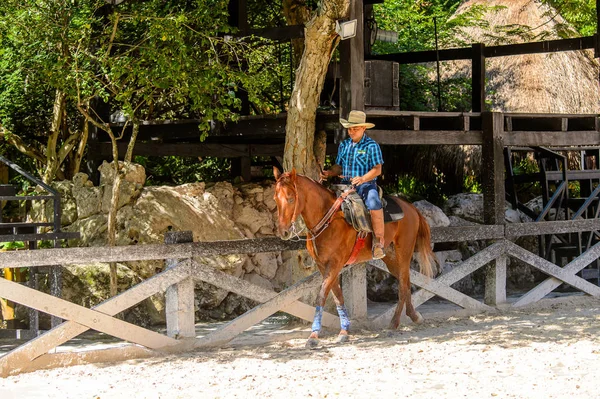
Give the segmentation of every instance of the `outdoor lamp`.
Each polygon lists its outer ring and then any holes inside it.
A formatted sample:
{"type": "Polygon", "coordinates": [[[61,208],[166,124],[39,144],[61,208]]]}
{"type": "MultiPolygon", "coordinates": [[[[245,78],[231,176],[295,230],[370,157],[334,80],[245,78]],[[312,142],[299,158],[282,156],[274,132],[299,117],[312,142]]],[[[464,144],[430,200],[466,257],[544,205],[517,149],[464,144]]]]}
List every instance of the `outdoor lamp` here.
{"type": "Polygon", "coordinates": [[[357,18],[352,20],[346,21],[336,20],[336,33],[340,36],[341,40],[352,38],[356,35],[357,25],[357,18]]]}

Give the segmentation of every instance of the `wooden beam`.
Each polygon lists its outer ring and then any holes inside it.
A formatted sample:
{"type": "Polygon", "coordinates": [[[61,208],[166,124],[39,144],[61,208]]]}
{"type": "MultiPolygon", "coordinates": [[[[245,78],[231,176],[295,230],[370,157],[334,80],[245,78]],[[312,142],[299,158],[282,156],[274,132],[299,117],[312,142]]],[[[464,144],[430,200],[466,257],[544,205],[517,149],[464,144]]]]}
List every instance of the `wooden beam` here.
{"type": "Polygon", "coordinates": [[[367,277],[366,264],[355,264],[345,270],[341,277],[341,281],[343,289],[343,294],[346,308],[352,321],[356,321],[360,325],[367,321],[367,277]]]}
{"type": "MultiPolygon", "coordinates": [[[[443,283],[436,279],[428,278],[415,270],[411,270],[411,276],[410,274],[411,283],[435,295],[437,295],[465,309],[491,310],[492,308],[452,288],[448,285],[443,283]]],[[[389,271],[383,262],[372,261],[371,265],[389,273],[389,271]]]]}
{"type": "MultiPolygon", "coordinates": [[[[234,277],[216,269],[192,262],[193,271],[192,274],[196,280],[202,281],[213,285],[222,289],[250,299],[260,303],[264,303],[276,297],[277,293],[244,280],[234,277]]],[[[292,315],[308,321],[312,322],[314,315],[315,308],[299,301],[295,301],[284,307],[281,310],[292,315]]],[[[323,319],[323,325],[329,328],[335,328],[339,326],[339,318],[327,312],[324,312],[323,319]]],[[[320,273],[314,272],[310,281],[313,285],[316,291],[320,285],[320,273]]]]}
{"type": "Polygon", "coordinates": [[[164,335],[143,328],[112,317],[101,312],[83,307],[69,302],[4,279],[0,279],[0,291],[5,298],[28,307],[65,319],[70,320],[100,332],[153,349],[161,349],[178,344],[177,341],[164,335]]]}
{"type": "Polygon", "coordinates": [[[513,131],[510,135],[506,135],[504,143],[508,146],[540,146],[544,147],[561,146],[569,146],[575,143],[578,145],[598,145],[600,142],[600,132],[596,131],[573,131],[569,132],[551,131],[513,131]]]}
{"type": "Polygon", "coordinates": [[[481,131],[440,131],[420,130],[416,131],[404,130],[388,130],[370,129],[368,135],[381,145],[464,145],[468,144],[475,145],[481,145],[483,141],[481,131]]]}
{"type": "Polygon", "coordinates": [[[561,281],[566,283],[586,293],[595,297],[600,297],[600,287],[599,287],[552,263],[524,249],[509,241],[506,241],[507,251],[509,255],[519,259],[524,262],[561,281]]]}
{"type": "Polygon", "coordinates": [[[215,330],[206,336],[196,340],[195,348],[217,347],[227,343],[247,329],[263,320],[276,312],[285,308],[294,303],[297,299],[315,289],[313,282],[321,276],[315,276],[316,273],[299,281],[295,284],[281,292],[269,300],[238,317],[224,326],[215,330]]]}
{"type": "Polygon", "coordinates": [[[341,41],[339,46],[340,58],[341,79],[340,94],[340,116],[346,119],[350,110],[364,110],[364,82],[365,78],[364,51],[364,29],[363,0],[355,0],[350,2],[349,20],[357,19],[356,36],[352,38],[341,41]]]}
{"type": "MultiPolygon", "coordinates": [[[[40,356],[45,357],[47,352],[88,330],[89,328],[73,321],[67,321],[53,329],[0,357],[0,377],[4,377],[9,374],[17,373],[28,368],[27,364],[40,356]]],[[[113,316],[133,306],[158,292],[163,292],[169,286],[190,276],[178,268],[171,268],[140,283],[126,291],[98,305],[91,309],[113,316]]]]}
{"type": "MultiPolygon", "coordinates": [[[[521,297],[518,301],[513,304],[513,307],[518,307],[527,305],[538,301],[544,298],[548,294],[561,285],[563,281],[554,277],[549,277],[544,281],[521,297]]],[[[565,266],[563,268],[564,272],[574,275],[593,262],[597,260],[600,255],[600,243],[595,244],[595,245],[565,266]]]]}
{"type": "Polygon", "coordinates": [[[596,231],[600,230],[600,219],[583,219],[585,220],[551,221],[523,223],[507,224],[505,227],[506,237],[510,238],[512,237],[529,236],[553,234],[574,233],[588,231],[596,231]]]}
{"type": "Polygon", "coordinates": [[[501,239],[505,237],[504,229],[505,225],[473,225],[471,226],[435,227],[431,228],[431,239],[432,243],[460,242],[467,241],[501,239]]]}
{"type": "MultiPolygon", "coordinates": [[[[483,215],[485,224],[494,225],[505,225],[505,176],[504,153],[504,117],[502,113],[490,112],[484,112],[482,116],[483,139],[482,150],[482,176],[483,198],[483,215]]],[[[486,304],[495,305],[506,302],[506,284],[507,264],[505,256],[500,256],[487,268],[486,273],[484,300],[486,304]]]]}
{"type": "MultiPolygon", "coordinates": [[[[493,46],[489,46],[485,48],[484,57],[495,57],[515,55],[544,53],[590,49],[595,47],[594,36],[589,36],[578,38],[553,40],[549,41],[493,46]]],[[[428,51],[422,51],[390,54],[371,56],[367,59],[373,59],[394,61],[403,64],[410,64],[432,62],[436,61],[436,50],[430,50],[428,51]]],[[[440,61],[459,60],[468,60],[472,58],[472,48],[454,48],[441,50],[439,52],[440,61]]]]}
{"type": "Polygon", "coordinates": [[[485,110],[485,84],[486,72],[485,57],[484,53],[485,49],[485,44],[482,43],[472,44],[472,112],[481,112],[485,110]]]}
{"type": "MultiPolygon", "coordinates": [[[[459,281],[463,278],[472,273],[504,253],[506,249],[504,241],[496,243],[477,253],[453,268],[450,272],[440,275],[435,281],[440,284],[449,286],[459,281]]],[[[431,291],[421,288],[412,295],[413,306],[416,308],[435,296],[431,291]]],[[[384,312],[372,321],[378,325],[382,325],[388,322],[394,314],[395,306],[384,312]]]]}
{"type": "Polygon", "coordinates": [[[92,247],[41,249],[33,251],[22,251],[0,252],[0,267],[28,267],[45,266],[49,264],[60,264],[64,265],[78,263],[111,262],[145,260],[159,260],[173,258],[190,258],[196,256],[225,255],[245,253],[255,253],[305,249],[305,243],[298,241],[284,241],[276,237],[266,237],[264,238],[190,243],[166,245],[162,244],[133,245],[112,247],[92,247]]]}
{"type": "Polygon", "coordinates": [[[485,53],[485,57],[498,57],[516,55],[531,54],[548,53],[581,50],[594,48],[594,37],[592,36],[566,39],[559,39],[539,42],[523,43],[505,45],[491,46],[486,48],[485,53]]]}
{"type": "MultiPolygon", "coordinates": [[[[180,268],[182,273],[187,275],[188,277],[168,287],[165,292],[165,312],[168,336],[176,339],[181,338],[195,338],[195,294],[194,290],[195,284],[191,274],[191,261],[184,265],[179,265],[178,259],[167,259],[165,262],[166,269],[180,268]]],[[[193,235],[191,231],[170,231],[165,233],[165,244],[188,243],[193,241],[193,235]]]]}
{"type": "Polygon", "coordinates": [[[487,112],[482,115],[483,131],[482,156],[482,183],[484,199],[484,223],[492,225],[497,224],[504,224],[504,203],[505,199],[504,182],[505,181],[504,158],[503,152],[504,148],[504,119],[501,113],[487,112]]]}

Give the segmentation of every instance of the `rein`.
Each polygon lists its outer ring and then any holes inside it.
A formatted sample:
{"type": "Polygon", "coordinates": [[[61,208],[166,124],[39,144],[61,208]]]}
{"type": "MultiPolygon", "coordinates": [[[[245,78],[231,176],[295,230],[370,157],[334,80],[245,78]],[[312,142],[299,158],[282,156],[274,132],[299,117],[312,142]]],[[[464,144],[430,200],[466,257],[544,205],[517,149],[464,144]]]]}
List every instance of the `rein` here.
{"type": "Polygon", "coordinates": [[[295,224],[298,216],[298,205],[299,201],[298,194],[298,190],[296,185],[294,182],[295,202],[294,212],[292,216],[292,220],[291,227],[289,231],[293,233],[298,240],[305,241],[313,241],[330,225],[333,220],[335,215],[339,210],[345,198],[351,193],[355,191],[354,189],[349,190],[341,194],[336,200],[327,212],[316,225],[311,229],[307,228],[308,232],[312,237],[307,239],[303,239],[299,236],[305,229],[297,232],[295,224]]]}

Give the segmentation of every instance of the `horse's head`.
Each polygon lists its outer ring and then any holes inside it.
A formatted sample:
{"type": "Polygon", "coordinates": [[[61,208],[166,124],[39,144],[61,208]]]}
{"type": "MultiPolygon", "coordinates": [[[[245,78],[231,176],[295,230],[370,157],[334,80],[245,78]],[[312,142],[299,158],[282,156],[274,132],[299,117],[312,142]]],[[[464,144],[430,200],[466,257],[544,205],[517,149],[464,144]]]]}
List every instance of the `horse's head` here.
{"type": "Polygon", "coordinates": [[[294,233],[296,219],[302,211],[302,205],[297,186],[297,175],[294,168],[291,172],[281,173],[278,168],[274,167],[273,169],[276,180],[274,199],[276,203],[278,212],[278,233],[279,237],[285,240],[290,239],[294,233]]]}

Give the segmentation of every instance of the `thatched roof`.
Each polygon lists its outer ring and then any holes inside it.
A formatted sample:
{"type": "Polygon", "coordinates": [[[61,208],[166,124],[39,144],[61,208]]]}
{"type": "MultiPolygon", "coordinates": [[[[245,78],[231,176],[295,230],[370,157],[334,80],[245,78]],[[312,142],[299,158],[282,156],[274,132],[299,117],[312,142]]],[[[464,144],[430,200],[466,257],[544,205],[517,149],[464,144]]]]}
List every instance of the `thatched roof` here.
{"type": "MultiPolygon", "coordinates": [[[[492,103],[492,110],[508,112],[556,113],[600,113],[600,86],[598,77],[600,68],[597,60],[593,58],[593,50],[487,58],[486,63],[486,96],[492,103]]],[[[538,1],[530,0],[468,0],[458,8],[457,15],[475,5],[500,6],[500,9],[488,11],[484,18],[489,22],[489,28],[476,27],[463,29],[465,41],[483,43],[488,46],[502,44],[559,39],[558,32],[567,30],[568,24],[556,11],[538,1]]],[[[444,77],[450,77],[457,74],[462,76],[471,74],[471,62],[451,62],[444,66],[444,77]]]]}

